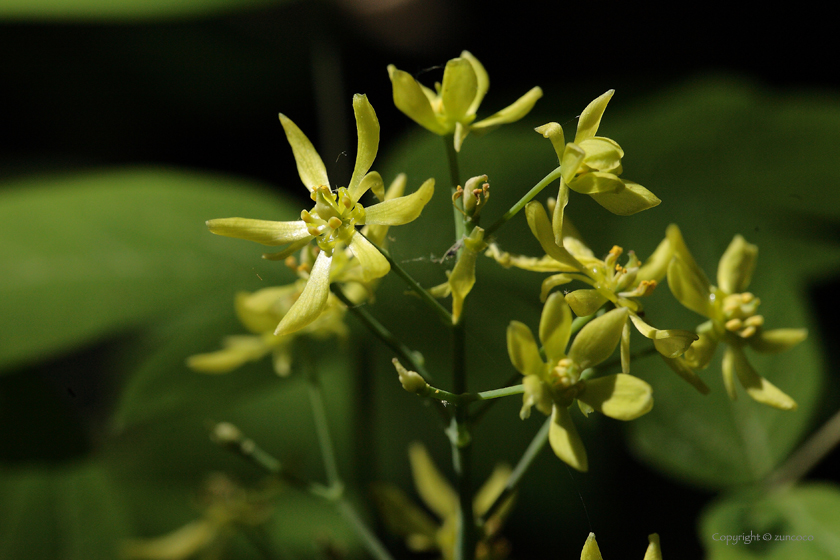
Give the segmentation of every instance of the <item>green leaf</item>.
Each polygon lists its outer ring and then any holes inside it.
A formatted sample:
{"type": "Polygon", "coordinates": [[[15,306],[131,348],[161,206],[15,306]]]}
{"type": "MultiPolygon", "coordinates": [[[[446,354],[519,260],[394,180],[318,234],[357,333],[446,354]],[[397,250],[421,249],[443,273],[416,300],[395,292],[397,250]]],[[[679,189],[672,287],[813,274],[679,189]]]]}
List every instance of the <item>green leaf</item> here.
{"type": "Polygon", "coordinates": [[[24,0],[1,0],[0,5],[0,18],[15,20],[82,21],[137,21],[205,16],[225,12],[259,8],[289,1],[287,0],[180,0],[175,2],[163,0],[42,0],[36,2],[28,2],[24,0]]]}
{"type": "Polygon", "coordinates": [[[0,311],[4,335],[0,340],[0,370],[47,357],[131,327],[160,319],[164,315],[208,297],[232,298],[234,291],[266,285],[261,278],[291,277],[281,264],[260,261],[261,246],[211,235],[203,224],[207,219],[240,215],[255,218],[283,220],[296,219],[300,209],[275,196],[255,192],[249,182],[192,172],[148,168],[137,168],[28,179],[8,184],[0,196],[0,258],[5,272],[0,276],[0,311]]]}
{"type": "Polygon", "coordinates": [[[703,514],[699,524],[699,537],[707,551],[709,560],[786,560],[792,558],[799,560],[840,560],[840,490],[836,485],[822,484],[810,484],[764,495],[749,493],[725,496],[709,506],[703,514]]]}

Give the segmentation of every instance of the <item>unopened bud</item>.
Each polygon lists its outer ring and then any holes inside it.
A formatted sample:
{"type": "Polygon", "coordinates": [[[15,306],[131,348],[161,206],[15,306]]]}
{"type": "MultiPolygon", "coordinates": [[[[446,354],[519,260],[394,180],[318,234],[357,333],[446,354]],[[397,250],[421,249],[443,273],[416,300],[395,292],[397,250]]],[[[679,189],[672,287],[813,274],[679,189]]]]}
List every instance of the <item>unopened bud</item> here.
{"type": "Polygon", "coordinates": [[[464,187],[464,209],[467,214],[471,215],[475,210],[477,205],[480,204],[483,191],[482,185],[488,181],[487,175],[480,175],[468,179],[464,187]]]}
{"type": "Polygon", "coordinates": [[[406,391],[416,394],[421,395],[425,394],[428,390],[428,385],[424,379],[416,372],[408,370],[401,364],[396,357],[392,361],[398,373],[400,383],[406,391]]]}
{"type": "Polygon", "coordinates": [[[239,445],[242,441],[244,437],[239,428],[232,424],[227,422],[220,422],[214,426],[211,435],[211,439],[216,443],[224,446],[239,445]]]}

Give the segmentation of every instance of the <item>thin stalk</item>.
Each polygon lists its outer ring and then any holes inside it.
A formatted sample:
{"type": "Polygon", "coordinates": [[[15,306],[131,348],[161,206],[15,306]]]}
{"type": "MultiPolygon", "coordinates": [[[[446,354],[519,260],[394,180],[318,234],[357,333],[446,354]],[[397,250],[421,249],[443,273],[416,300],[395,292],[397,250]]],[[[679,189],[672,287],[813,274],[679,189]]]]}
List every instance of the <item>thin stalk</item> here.
{"type": "Polygon", "coordinates": [[[835,447],[840,443],[840,411],[838,411],[803,443],[779,468],[765,480],[768,487],[777,487],[792,484],[803,477],[815,466],[835,447]]]}
{"type": "Polygon", "coordinates": [[[561,174],[561,168],[557,167],[539,182],[515,204],[500,218],[489,227],[485,229],[485,237],[489,237],[493,233],[500,227],[523,209],[526,204],[530,201],[552,182],[560,178],[561,174]]]}
{"type": "Polygon", "coordinates": [[[458,394],[441,389],[430,385],[425,392],[419,394],[423,396],[457,405],[463,405],[478,401],[486,401],[499,398],[521,394],[524,392],[524,387],[521,385],[508,386],[497,389],[476,393],[464,393],[458,394]]]}
{"type": "MultiPolygon", "coordinates": [[[[454,146],[454,140],[453,135],[447,135],[442,137],[445,145],[447,156],[448,166],[450,173],[451,191],[451,195],[454,195],[459,185],[461,185],[457,155],[454,146]]],[[[459,203],[462,207],[462,200],[459,202],[453,202],[453,208],[455,228],[455,235],[456,241],[461,240],[466,234],[466,227],[464,215],[462,213],[462,208],[458,207],[459,203]]]]}
{"type": "Polygon", "coordinates": [[[331,284],[331,290],[348,309],[355,316],[378,338],[396,353],[398,357],[409,364],[411,369],[421,375],[427,382],[431,381],[431,377],[417,358],[415,353],[396,337],[374,317],[369,313],[365,307],[357,305],[350,301],[341,289],[337,284],[331,284]]]}
{"type": "MultiPolygon", "coordinates": [[[[630,361],[641,359],[659,353],[653,345],[630,355],[630,361]]],[[[608,370],[621,365],[620,357],[598,365],[596,369],[603,370],[608,370]]]]}
{"type": "MultiPolygon", "coordinates": [[[[435,311],[443,322],[449,325],[453,324],[451,313],[447,310],[405,270],[391,256],[387,250],[371,242],[377,249],[388,261],[395,273],[403,279],[412,291],[414,291],[420,298],[425,303],[435,311]]],[[[355,235],[363,235],[358,230],[355,235]]]]}
{"type": "Polygon", "coordinates": [[[481,522],[485,523],[516,490],[521,480],[533,463],[548,441],[548,437],[551,423],[551,418],[549,417],[532,440],[509,477],[503,490],[483,516],[481,522]]]}
{"type": "Polygon", "coordinates": [[[371,555],[378,560],[394,560],[379,540],[364,523],[355,509],[345,498],[340,498],[336,504],[339,512],[354,529],[371,555]]]}

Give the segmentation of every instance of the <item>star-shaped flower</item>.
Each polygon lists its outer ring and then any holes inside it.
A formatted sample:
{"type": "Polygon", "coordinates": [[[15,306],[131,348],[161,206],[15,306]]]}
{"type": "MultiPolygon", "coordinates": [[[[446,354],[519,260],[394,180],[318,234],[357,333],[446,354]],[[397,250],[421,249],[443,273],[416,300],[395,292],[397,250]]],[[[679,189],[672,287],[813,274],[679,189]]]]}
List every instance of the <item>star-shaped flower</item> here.
{"type": "Polygon", "coordinates": [[[621,179],[623,151],[617,142],[609,138],[596,136],[604,111],[615,90],[609,90],[589,104],[580,115],[574,141],[566,144],[563,130],[560,124],[552,122],[539,127],[535,130],[551,141],[562,168],[561,184],[565,184],[573,191],[589,195],[599,204],[614,214],[629,215],[654,207],[661,202],[654,194],[639,184],[621,179]]]}
{"type": "Polygon", "coordinates": [[[378,149],[380,127],[375,113],[366,96],[357,94],[352,98],[358,134],[358,147],[354,169],[348,186],[332,190],[323,162],[310,141],[290,119],[281,114],[280,119],[294,155],[300,177],[315,203],[311,211],[303,210],[299,221],[282,222],[239,218],[214,219],[207,222],[209,230],[216,234],[245,239],[272,246],[288,245],[285,250],[265,257],[276,259],[285,259],[314,239],[320,250],[310,272],[306,286],[300,296],[275,329],[274,335],[288,334],[301,329],[315,321],[327,305],[333,257],[338,247],[348,246],[361,266],[363,281],[368,282],[389,273],[390,265],[378,249],[362,235],[357,235],[356,226],[367,225],[393,226],[408,223],[417,218],[434,193],[434,179],[429,179],[413,194],[389,200],[364,208],[359,201],[365,191],[384,192],[383,182],[378,173],[369,171],[378,149]]]}
{"type": "Polygon", "coordinates": [[[723,379],[728,395],[734,401],[737,397],[734,378],[737,378],[750,397],[759,402],[784,410],[793,410],[797,406],[794,400],[756,372],[748,362],[744,349],[748,346],[761,353],[777,353],[793,347],[807,337],[807,329],[786,329],[764,330],[764,317],[757,313],[760,300],[747,290],[754,271],[758,252],[757,246],[747,243],[742,236],[736,235],[721,258],[717,272],[717,287],[711,284],[690,253],[678,227],[672,224],[666,231],[675,255],[669,264],[667,276],[670,290],[682,305],[709,319],[697,328],[700,338],[689,349],[683,358],[665,361],[677,371],[695,368],[705,368],[711,360],[719,342],[727,345],[723,358],[723,379]]]}
{"type": "Polygon", "coordinates": [[[567,408],[576,400],[585,416],[596,410],[610,417],[621,420],[632,420],[649,412],[653,406],[652,389],[646,382],[633,376],[622,373],[584,380],[581,374],[587,369],[598,365],[609,357],[618,345],[629,311],[625,308],[614,309],[591,321],[579,331],[567,353],[566,349],[571,335],[572,311],[560,293],[555,292],[548,297],[542,312],[539,328],[539,338],[543,345],[544,359],[530,329],[522,323],[512,320],[507,331],[507,345],[510,359],[515,368],[524,375],[523,384],[525,389],[520,417],[524,419],[528,417],[532,406],[553,418],[549,433],[550,445],[558,457],[577,470],[585,471],[589,468],[586,452],[567,408]]]}
{"type": "Polygon", "coordinates": [[[436,82],[434,91],[416,81],[412,75],[389,64],[388,71],[392,83],[394,102],[398,109],[420,125],[438,135],[454,135],[454,148],[459,152],[463,141],[469,133],[484,134],[503,124],[515,122],[527,114],[542,95],[541,88],[535,87],[509,106],[487,118],[475,123],[476,113],[489,87],[489,76],[481,64],[469,51],[463,51],[460,57],[447,61],[442,84],[436,82]]]}

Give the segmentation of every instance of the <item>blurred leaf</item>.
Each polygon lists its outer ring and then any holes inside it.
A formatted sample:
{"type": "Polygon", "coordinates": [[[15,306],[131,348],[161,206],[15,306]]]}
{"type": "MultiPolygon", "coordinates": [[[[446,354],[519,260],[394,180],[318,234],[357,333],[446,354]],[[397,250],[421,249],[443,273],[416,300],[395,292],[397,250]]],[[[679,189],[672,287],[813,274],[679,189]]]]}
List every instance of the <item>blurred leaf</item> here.
{"type": "Polygon", "coordinates": [[[17,20],[80,21],[137,21],[200,16],[245,9],[252,9],[290,1],[288,0],[181,0],[175,1],[153,0],[38,0],[34,3],[23,0],[0,0],[0,18],[17,20]]]}
{"type": "Polygon", "coordinates": [[[709,560],[778,560],[794,558],[798,560],[840,560],[840,489],[833,485],[825,484],[810,484],[760,496],[750,493],[724,497],[711,505],[704,513],[699,524],[700,538],[706,548],[709,560]],[[749,537],[751,542],[745,543],[745,537],[749,537]],[[732,537],[727,543],[726,536],[732,537]]]}
{"type": "Polygon", "coordinates": [[[232,298],[234,290],[260,286],[260,278],[275,278],[285,267],[259,260],[260,248],[209,234],[203,222],[209,218],[238,215],[268,219],[296,219],[297,212],[279,198],[253,191],[246,196],[242,189],[254,186],[244,181],[191,172],[157,169],[126,169],[22,180],[8,186],[0,195],[0,253],[5,271],[0,278],[0,317],[5,325],[0,340],[0,368],[5,369],[35,359],[41,359],[122,329],[153,320],[206,297],[232,298]]]}

